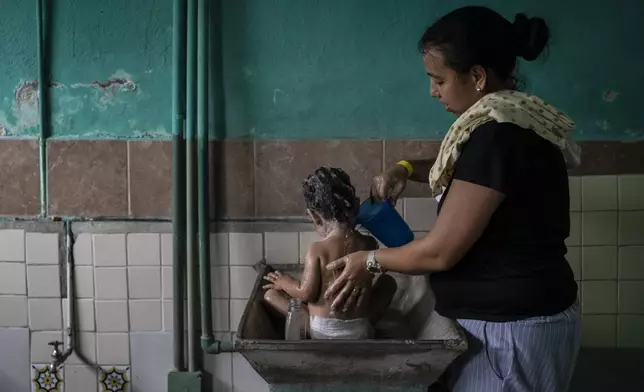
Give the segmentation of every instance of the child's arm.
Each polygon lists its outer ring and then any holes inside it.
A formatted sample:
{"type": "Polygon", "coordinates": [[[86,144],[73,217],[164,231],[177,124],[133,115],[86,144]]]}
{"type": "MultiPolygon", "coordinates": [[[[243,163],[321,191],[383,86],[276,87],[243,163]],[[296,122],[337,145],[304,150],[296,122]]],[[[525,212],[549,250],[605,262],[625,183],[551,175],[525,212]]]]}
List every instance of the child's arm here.
{"type": "Polygon", "coordinates": [[[320,289],[320,282],[321,278],[319,257],[314,243],[309,249],[306,258],[301,280],[301,282],[290,276],[282,274],[278,271],[268,274],[265,278],[273,283],[264,286],[265,289],[275,289],[283,291],[292,297],[301,299],[303,301],[308,302],[317,300],[320,289]]]}

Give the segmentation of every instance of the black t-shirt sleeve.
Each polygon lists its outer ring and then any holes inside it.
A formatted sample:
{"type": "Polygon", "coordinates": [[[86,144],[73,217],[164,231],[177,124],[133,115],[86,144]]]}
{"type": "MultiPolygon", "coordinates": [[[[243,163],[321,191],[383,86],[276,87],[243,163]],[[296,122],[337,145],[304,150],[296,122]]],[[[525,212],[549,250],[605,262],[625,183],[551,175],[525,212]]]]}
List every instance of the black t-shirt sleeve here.
{"type": "Polygon", "coordinates": [[[516,152],[512,145],[514,138],[512,134],[517,132],[522,133],[523,129],[513,124],[500,124],[496,122],[489,122],[480,126],[473,131],[460,156],[456,163],[453,179],[456,179],[490,188],[507,195],[512,182],[510,178],[518,163],[514,157],[516,152]]]}

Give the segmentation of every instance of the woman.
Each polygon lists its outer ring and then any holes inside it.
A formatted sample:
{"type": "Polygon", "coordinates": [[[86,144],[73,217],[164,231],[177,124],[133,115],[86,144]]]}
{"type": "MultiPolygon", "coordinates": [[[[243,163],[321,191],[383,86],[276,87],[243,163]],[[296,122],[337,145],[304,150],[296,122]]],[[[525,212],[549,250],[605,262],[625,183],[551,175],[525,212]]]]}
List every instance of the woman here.
{"type": "Polygon", "coordinates": [[[566,162],[572,166],[578,163],[579,148],[567,137],[575,125],[564,114],[536,97],[516,91],[515,69],[518,57],[534,61],[548,44],[549,32],[544,20],[518,14],[513,24],[489,8],[466,7],[451,12],[433,24],[423,35],[420,44],[424,66],[430,78],[430,94],[458,117],[443,141],[436,161],[401,161],[373,180],[378,197],[396,199],[404,189],[407,179],[429,182],[433,197],[441,195],[436,224],[428,235],[403,247],[351,254],[330,264],[327,269],[345,269],[324,295],[334,300],[332,307],[346,309],[362,301],[361,293],[374,274],[387,270],[410,274],[432,273],[430,280],[436,299],[436,312],[457,320],[467,333],[470,350],[450,372],[448,383],[453,391],[567,391],[579,346],[579,315],[576,283],[566,259],[565,239],[569,234],[569,194],[566,162]]]}

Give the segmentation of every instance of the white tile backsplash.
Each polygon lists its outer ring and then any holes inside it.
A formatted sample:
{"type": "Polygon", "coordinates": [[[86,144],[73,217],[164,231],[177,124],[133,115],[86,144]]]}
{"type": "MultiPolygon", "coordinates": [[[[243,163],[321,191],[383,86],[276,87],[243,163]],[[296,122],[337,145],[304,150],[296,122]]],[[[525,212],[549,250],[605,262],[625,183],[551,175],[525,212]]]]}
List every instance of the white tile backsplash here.
{"type": "Polygon", "coordinates": [[[129,302],[130,318],[130,331],[159,331],[163,329],[161,301],[160,299],[158,300],[132,300],[129,302]]]}
{"type": "MultiPolygon", "coordinates": [[[[37,331],[35,332],[31,331],[31,363],[38,364],[48,364],[52,360],[50,355],[54,347],[48,345],[49,342],[56,341],[63,341],[63,331],[37,331]]],[[[65,347],[59,346],[63,351],[65,347]]]]}
{"type": "Polygon", "coordinates": [[[259,262],[263,259],[263,237],[261,233],[229,233],[229,239],[230,265],[241,265],[252,266],[259,262]]]}
{"type": "Polygon", "coordinates": [[[161,254],[160,238],[159,234],[146,233],[127,234],[127,259],[129,265],[150,266],[156,266],[160,265],[161,259],[161,254]]]}
{"type": "Polygon", "coordinates": [[[28,301],[26,296],[0,296],[0,327],[28,327],[28,301]]]}
{"type": "Polygon", "coordinates": [[[74,262],[76,266],[84,265],[85,266],[89,266],[93,265],[93,242],[91,233],[80,233],[75,239],[73,248],[74,262]]]}
{"type": "Polygon", "coordinates": [[[299,241],[297,232],[267,232],[264,239],[265,245],[265,259],[268,264],[288,264],[290,263],[297,264],[299,256],[299,241]]]}
{"type": "MultiPolygon", "coordinates": [[[[95,301],[91,298],[87,298],[85,299],[76,299],[75,306],[76,304],[76,320],[77,324],[76,327],[81,331],[96,331],[95,305],[95,301]]],[[[62,299],[63,315],[63,320],[66,326],[67,324],[68,317],[67,310],[68,312],[67,298],[62,299]]]]}
{"type": "Polygon", "coordinates": [[[90,266],[75,266],[74,269],[75,297],[78,298],[94,298],[95,293],[94,280],[94,268],[90,266]]]}
{"type": "Polygon", "coordinates": [[[245,299],[249,298],[255,283],[257,277],[257,273],[253,267],[244,267],[230,266],[230,298],[239,299],[245,299]]]}
{"type": "Polygon", "coordinates": [[[64,390],[71,392],[97,392],[98,384],[98,376],[96,371],[92,368],[85,365],[77,366],[65,366],[64,371],[64,390]]]}
{"type": "Polygon", "coordinates": [[[229,300],[212,300],[212,307],[213,327],[214,331],[221,332],[229,330],[230,322],[229,300]]]}
{"type": "Polygon", "coordinates": [[[161,264],[165,266],[173,266],[173,233],[164,233],[160,235],[161,247],[161,264]]]}
{"type": "Polygon", "coordinates": [[[60,250],[59,245],[59,233],[26,233],[26,260],[27,264],[50,264],[57,265],[59,262],[59,254],[60,250]]]}
{"type": "Polygon", "coordinates": [[[27,267],[28,297],[53,297],[60,298],[60,274],[58,266],[38,265],[28,265],[27,267]]]}
{"type": "Polygon", "coordinates": [[[433,228],[437,218],[437,210],[438,204],[435,199],[429,198],[406,198],[404,201],[404,216],[411,229],[417,231],[429,231],[433,228]]]}
{"type": "Polygon", "coordinates": [[[95,234],[93,237],[93,258],[95,266],[107,267],[108,266],[113,267],[126,266],[127,262],[126,253],[126,239],[125,234],[95,234]]]}
{"type": "Polygon", "coordinates": [[[225,299],[230,298],[230,268],[253,268],[251,267],[234,267],[222,266],[224,267],[213,266],[211,269],[211,292],[212,298],[225,299]]]}
{"type": "Polygon", "coordinates": [[[129,299],[161,299],[161,267],[135,267],[129,266],[128,271],[129,299]]]}
{"type": "Polygon", "coordinates": [[[96,333],[97,353],[97,360],[99,365],[125,365],[130,363],[130,355],[129,334],[125,333],[96,333]]]}
{"type": "Polygon", "coordinates": [[[26,267],[24,263],[8,262],[0,262],[0,294],[25,295],[27,294],[27,288],[26,267]]]}
{"type": "Polygon", "coordinates": [[[25,237],[24,230],[4,229],[0,231],[0,262],[18,262],[25,261],[25,237]]]}
{"type": "Polygon", "coordinates": [[[96,308],[96,328],[97,332],[128,332],[129,328],[128,311],[128,305],[127,301],[99,301],[97,300],[95,304],[96,308]]]}
{"type": "MultiPolygon", "coordinates": [[[[210,251],[211,265],[230,265],[230,237],[228,233],[212,233],[210,236],[210,251]]],[[[237,252],[235,257],[243,257],[237,252]]],[[[250,252],[252,257],[252,253],[254,250],[250,252]]]]}
{"type": "Polygon", "coordinates": [[[76,345],[74,351],[65,364],[72,365],[79,365],[84,363],[79,357],[76,353],[80,353],[87,359],[94,364],[96,361],[96,332],[77,332],[77,338],[76,345]]]}
{"type": "Polygon", "coordinates": [[[173,299],[173,267],[161,267],[162,281],[162,299],[173,299]]]}
{"type": "Polygon", "coordinates": [[[230,299],[230,331],[237,331],[238,326],[241,320],[243,313],[248,302],[248,300],[230,299]]]}
{"type": "Polygon", "coordinates": [[[128,299],[127,268],[100,268],[98,267],[94,269],[95,275],[95,298],[99,300],[128,299]]]}
{"type": "Polygon", "coordinates": [[[33,331],[39,331],[62,330],[62,313],[61,300],[58,298],[31,298],[28,300],[29,312],[29,328],[33,331]]]}

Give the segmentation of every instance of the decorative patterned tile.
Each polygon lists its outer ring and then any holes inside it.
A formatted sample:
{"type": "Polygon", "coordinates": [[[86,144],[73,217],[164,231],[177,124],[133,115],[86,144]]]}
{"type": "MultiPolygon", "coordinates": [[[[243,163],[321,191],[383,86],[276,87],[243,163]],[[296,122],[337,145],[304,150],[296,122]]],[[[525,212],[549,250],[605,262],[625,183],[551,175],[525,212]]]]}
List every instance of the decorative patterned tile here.
{"type": "Polygon", "coordinates": [[[120,366],[116,366],[114,367],[103,367],[103,372],[99,376],[99,392],[128,392],[131,390],[130,371],[130,367],[120,366]]]}
{"type": "Polygon", "coordinates": [[[64,379],[63,370],[61,367],[55,371],[50,371],[48,365],[32,365],[32,392],[64,392],[64,379]]]}

